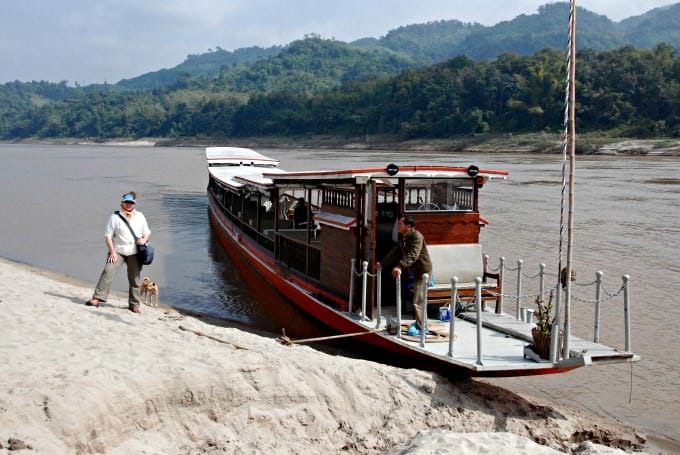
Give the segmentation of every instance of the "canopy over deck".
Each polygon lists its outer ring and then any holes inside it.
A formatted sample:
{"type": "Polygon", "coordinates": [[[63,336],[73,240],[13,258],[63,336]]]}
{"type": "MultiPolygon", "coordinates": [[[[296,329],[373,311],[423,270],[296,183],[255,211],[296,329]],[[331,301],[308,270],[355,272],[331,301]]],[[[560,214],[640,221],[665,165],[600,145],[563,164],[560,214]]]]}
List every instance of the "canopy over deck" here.
{"type": "Polygon", "coordinates": [[[271,179],[263,176],[263,171],[272,174],[285,172],[277,168],[279,161],[265,156],[251,149],[232,147],[209,147],[205,150],[210,174],[223,183],[235,189],[248,185],[264,188],[272,186],[271,179]]]}
{"type": "Polygon", "coordinates": [[[287,172],[278,168],[280,161],[261,154],[251,149],[234,147],[207,147],[206,154],[210,173],[226,184],[234,188],[239,188],[245,185],[254,185],[265,189],[274,185],[284,186],[327,183],[355,183],[363,181],[378,180],[387,183],[396,178],[468,179],[474,177],[481,179],[483,184],[492,179],[506,179],[507,171],[480,169],[476,166],[425,166],[388,164],[384,167],[373,167],[338,170],[324,170],[287,172]]]}
{"type": "Polygon", "coordinates": [[[444,166],[421,166],[409,165],[399,166],[391,164],[380,168],[375,167],[339,170],[288,172],[276,174],[265,171],[263,175],[272,179],[275,184],[285,184],[327,182],[339,183],[344,181],[350,183],[372,180],[388,181],[397,178],[426,178],[449,179],[453,178],[468,179],[472,177],[481,178],[484,184],[491,179],[505,179],[508,173],[505,171],[480,169],[474,165],[466,167],[444,166]]]}

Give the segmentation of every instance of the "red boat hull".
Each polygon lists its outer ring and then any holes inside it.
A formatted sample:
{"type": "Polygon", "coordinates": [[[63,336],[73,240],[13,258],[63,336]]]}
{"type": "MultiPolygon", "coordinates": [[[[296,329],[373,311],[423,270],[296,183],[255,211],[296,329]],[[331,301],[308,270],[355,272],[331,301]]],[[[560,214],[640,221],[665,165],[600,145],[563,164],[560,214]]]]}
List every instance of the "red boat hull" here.
{"type": "MultiPolygon", "coordinates": [[[[366,327],[344,316],[336,310],[313,297],[321,291],[313,285],[289,274],[284,270],[278,267],[272,255],[243,233],[222,213],[209,191],[209,214],[214,233],[232,262],[237,268],[245,283],[253,290],[272,290],[280,297],[299,308],[320,325],[321,333],[326,335],[368,332],[366,327]],[[266,282],[268,286],[261,285],[266,282]]],[[[368,333],[351,339],[371,348],[369,353],[362,349],[362,356],[372,360],[401,367],[410,367],[434,371],[452,378],[477,377],[502,377],[551,374],[568,371],[577,367],[556,368],[551,365],[547,368],[494,371],[476,371],[423,353],[406,345],[393,342],[383,335],[376,333],[368,333]]]]}

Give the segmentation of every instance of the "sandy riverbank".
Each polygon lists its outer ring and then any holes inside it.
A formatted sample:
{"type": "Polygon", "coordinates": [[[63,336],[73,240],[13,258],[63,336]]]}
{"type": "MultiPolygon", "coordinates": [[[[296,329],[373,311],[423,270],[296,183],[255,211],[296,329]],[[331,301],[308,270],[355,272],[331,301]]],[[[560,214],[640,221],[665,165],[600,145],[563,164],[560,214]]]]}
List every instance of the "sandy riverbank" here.
{"type": "Polygon", "coordinates": [[[117,296],[98,309],[84,306],[92,287],[58,275],[0,258],[0,363],[0,455],[28,445],[36,454],[91,453],[127,454],[226,453],[508,453],[622,453],[615,448],[644,450],[644,434],[629,427],[540,402],[476,381],[452,382],[434,373],[396,368],[370,362],[325,354],[305,346],[285,347],[273,340],[223,325],[209,324],[167,308],[143,307],[141,316],[128,311],[125,301],[117,296]]]}

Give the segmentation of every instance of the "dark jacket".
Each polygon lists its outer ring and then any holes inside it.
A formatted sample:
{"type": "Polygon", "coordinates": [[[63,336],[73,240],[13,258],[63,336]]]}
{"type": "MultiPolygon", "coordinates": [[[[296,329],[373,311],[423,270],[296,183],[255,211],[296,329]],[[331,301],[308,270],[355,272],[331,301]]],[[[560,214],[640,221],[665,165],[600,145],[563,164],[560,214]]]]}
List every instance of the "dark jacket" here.
{"type": "Polygon", "coordinates": [[[400,238],[397,244],[386,256],[382,262],[384,268],[390,268],[398,265],[404,270],[409,269],[414,275],[417,279],[425,273],[431,274],[432,270],[432,264],[423,235],[416,230],[411,230],[406,234],[400,238]]]}
{"type": "Polygon", "coordinates": [[[294,209],[294,224],[296,228],[305,227],[307,222],[308,208],[306,202],[298,202],[294,209]]]}

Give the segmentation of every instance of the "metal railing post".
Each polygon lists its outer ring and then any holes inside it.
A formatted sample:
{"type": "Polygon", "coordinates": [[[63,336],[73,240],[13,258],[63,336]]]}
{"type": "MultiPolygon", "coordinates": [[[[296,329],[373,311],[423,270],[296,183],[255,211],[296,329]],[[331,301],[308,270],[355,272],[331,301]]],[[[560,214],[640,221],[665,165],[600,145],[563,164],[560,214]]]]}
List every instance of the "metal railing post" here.
{"type": "Polygon", "coordinates": [[[623,275],[624,297],[624,314],[625,336],[625,348],[626,352],[632,352],[632,344],[630,316],[630,301],[631,297],[630,288],[630,276],[626,274],[627,275],[623,275]]]}
{"type": "Polygon", "coordinates": [[[364,321],[366,320],[366,312],[367,296],[368,266],[368,262],[363,260],[362,265],[362,301],[361,320],[364,321]]]}
{"type": "Polygon", "coordinates": [[[594,329],[593,341],[596,343],[599,343],[601,308],[602,297],[603,283],[603,272],[599,270],[596,274],[596,289],[595,302],[594,329]]]}
{"type": "Polygon", "coordinates": [[[498,305],[497,303],[498,308],[496,312],[499,314],[503,312],[503,308],[504,300],[503,291],[505,290],[504,279],[505,257],[500,257],[499,272],[499,285],[501,292],[499,296],[498,305]]]}
{"type": "Polygon", "coordinates": [[[399,271],[395,280],[396,292],[396,303],[397,329],[396,338],[401,339],[401,316],[402,312],[401,285],[401,272],[399,271]]]}
{"type": "MultiPolygon", "coordinates": [[[[483,254],[483,273],[485,273],[486,275],[488,265],[488,261],[489,257],[488,254],[483,254]]],[[[486,276],[483,276],[483,282],[486,282],[486,276]]]]}
{"type": "Polygon", "coordinates": [[[377,306],[376,329],[380,328],[381,318],[381,272],[382,268],[380,266],[376,271],[376,287],[377,285],[376,294],[377,306]]]}
{"type": "Polygon", "coordinates": [[[544,302],[545,286],[545,272],[546,264],[542,263],[539,266],[540,271],[539,272],[539,299],[544,302]]]}
{"type": "Polygon", "coordinates": [[[483,365],[482,358],[482,309],[481,286],[482,280],[479,276],[475,280],[476,288],[475,292],[476,296],[477,329],[477,365],[483,365]]]}
{"type": "Polygon", "coordinates": [[[450,313],[449,330],[449,349],[447,354],[451,359],[453,356],[453,344],[455,336],[454,333],[455,309],[457,300],[458,288],[457,290],[458,282],[458,277],[455,276],[451,278],[451,285],[452,289],[451,294],[450,313]]]}
{"type": "Polygon", "coordinates": [[[357,259],[353,258],[352,257],[351,262],[350,283],[348,304],[348,312],[352,314],[353,308],[354,285],[355,266],[356,260],[357,259]]]}
{"type": "Polygon", "coordinates": [[[429,274],[426,273],[421,276],[422,284],[422,300],[421,317],[422,325],[420,329],[421,332],[420,337],[420,347],[423,348],[425,347],[425,339],[426,337],[428,324],[427,323],[427,297],[429,278],[429,274]]]}
{"type": "Polygon", "coordinates": [[[559,282],[556,285],[556,291],[555,293],[556,297],[555,316],[551,331],[550,356],[550,361],[554,364],[559,358],[559,354],[560,350],[559,345],[559,335],[560,331],[559,327],[560,311],[560,300],[561,286],[559,282]]]}
{"type": "Polygon", "coordinates": [[[523,262],[521,259],[517,261],[518,266],[517,269],[517,285],[516,308],[516,320],[521,320],[520,308],[522,281],[522,266],[523,262]]]}

